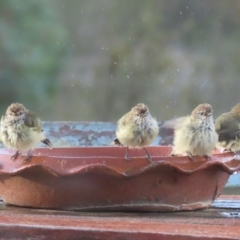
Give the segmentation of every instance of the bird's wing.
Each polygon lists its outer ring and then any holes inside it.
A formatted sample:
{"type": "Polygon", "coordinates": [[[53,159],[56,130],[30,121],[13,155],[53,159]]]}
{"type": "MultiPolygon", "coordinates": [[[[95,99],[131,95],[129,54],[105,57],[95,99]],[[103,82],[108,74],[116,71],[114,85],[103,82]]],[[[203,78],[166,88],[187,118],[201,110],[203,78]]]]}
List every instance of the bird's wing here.
{"type": "Polygon", "coordinates": [[[119,127],[124,127],[126,124],[126,115],[123,116],[123,117],[118,120],[117,125],[119,127]]]}
{"type": "Polygon", "coordinates": [[[226,113],[221,115],[216,119],[215,125],[215,129],[217,133],[219,136],[219,141],[226,141],[235,140],[237,136],[238,138],[240,135],[240,120],[235,117],[229,114],[226,113]]]}
{"type": "Polygon", "coordinates": [[[30,112],[26,113],[26,115],[24,119],[24,125],[30,128],[33,128],[33,130],[40,132],[42,131],[42,127],[41,120],[37,117],[36,116],[33,112],[29,111],[30,112]]]}
{"type": "Polygon", "coordinates": [[[5,115],[2,115],[0,125],[2,126],[4,123],[5,115]]]}
{"type": "Polygon", "coordinates": [[[186,117],[182,117],[178,119],[177,119],[176,123],[174,127],[175,131],[182,128],[184,125],[190,125],[188,124],[190,121],[190,116],[184,116],[186,117]]]}

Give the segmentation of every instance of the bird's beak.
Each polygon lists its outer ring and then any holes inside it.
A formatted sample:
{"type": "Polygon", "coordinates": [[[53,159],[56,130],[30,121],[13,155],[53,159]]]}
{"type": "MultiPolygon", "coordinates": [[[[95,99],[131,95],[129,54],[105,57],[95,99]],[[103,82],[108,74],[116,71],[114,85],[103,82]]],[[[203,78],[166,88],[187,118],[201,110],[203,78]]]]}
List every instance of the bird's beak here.
{"type": "Polygon", "coordinates": [[[213,115],[211,114],[213,113],[208,113],[207,115],[208,117],[213,115]]]}
{"type": "Polygon", "coordinates": [[[146,109],[142,109],[140,113],[143,114],[145,114],[147,110],[146,109]]]}

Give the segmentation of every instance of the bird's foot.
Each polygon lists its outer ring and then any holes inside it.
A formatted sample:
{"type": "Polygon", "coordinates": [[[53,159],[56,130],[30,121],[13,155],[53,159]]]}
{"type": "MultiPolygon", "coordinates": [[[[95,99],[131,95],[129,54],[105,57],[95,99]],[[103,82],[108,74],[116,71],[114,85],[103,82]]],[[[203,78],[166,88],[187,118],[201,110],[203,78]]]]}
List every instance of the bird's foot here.
{"type": "Polygon", "coordinates": [[[125,160],[130,161],[130,157],[126,154],[125,155],[125,160]]]}
{"type": "Polygon", "coordinates": [[[173,152],[172,152],[167,156],[173,157],[174,156],[178,156],[178,154],[176,154],[173,152]]]}
{"type": "Polygon", "coordinates": [[[20,154],[18,150],[15,152],[16,153],[11,156],[11,160],[16,160],[20,154]]]}
{"type": "Polygon", "coordinates": [[[150,162],[151,164],[152,160],[150,155],[144,146],[143,148],[146,153],[146,156],[149,162],[150,162]]]}
{"type": "Polygon", "coordinates": [[[223,151],[224,153],[229,152],[234,154],[235,155],[240,155],[240,150],[235,151],[230,149],[224,149],[223,151]]]}
{"type": "Polygon", "coordinates": [[[128,146],[126,149],[125,156],[125,160],[130,161],[130,158],[128,152],[128,146]]]}
{"type": "Polygon", "coordinates": [[[236,151],[229,151],[231,152],[235,155],[240,155],[240,150],[236,151]]]}
{"type": "Polygon", "coordinates": [[[224,149],[223,151],[224,153],[227,152],[235,152],[228,149],[224,149]]]}
{"type": "Polygon", "coordinates": [[[204,158],[206,158],[206,160],[212,160],[211,156],[207,155],[204,155],[204,158]]]}
{"type": "Polygon", "coordinates": [[[195,161],[195,159],[194,159],[192,154],[188,151],[186,152],[191,161],[195,161]]]}
{"type": "Polygon", "coordinates": [[[28,161],[33,155],[32,156],[31,148],[28,152],[27,156],[24,158],[24,161],[28,161]]]}

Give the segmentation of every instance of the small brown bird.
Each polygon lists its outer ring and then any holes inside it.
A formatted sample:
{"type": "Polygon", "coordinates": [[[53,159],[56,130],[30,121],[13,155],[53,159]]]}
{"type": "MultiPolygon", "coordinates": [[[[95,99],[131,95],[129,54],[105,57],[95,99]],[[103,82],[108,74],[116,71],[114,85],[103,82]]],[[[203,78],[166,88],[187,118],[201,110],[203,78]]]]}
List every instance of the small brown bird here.
{"type": "Polygon", "coordinates": [[[156,138],[158,134],[159,130],[158,124],[155,118],[152,117],[147,106],[143,103],[139,103],[120,119],[117,124],[118,126],[116,133],[117,139],[113,140],[113,145],[127,146],[126,150],[125,159],[129,160],[128,148],[142,147],[145,151],[147,155],[148,160],[151,161],[151,157],[145,147],[150,145],[156,138]]]}
{"type": "Polygon", "coordinates": [[[218,137],[214,127],[214,123],[212,113],[213,113],[211,104],[204,103],[206,104],[201,104],[196,107],[192,112],[191,116],[185,117],[178,123],[175,129],[174,138],[174,143],[172,155],[177,155],[187,153],[191,160],[194,160],[193,156],[204,156],[211,159],[211,154],[217,143],[218,137]]]}
{"type": "Polygon", "coordinates": [[[230,112],[224,113],[222,114],[216,119],[215,124],[215,129],[219,137],[218,142],[218,147],[223,147],[226,151],[239,152],[240,150],[240,103],[239,103],[233,107],[230,112]]]}
{"type": "Polygon", "coordinates": [[[50,142],[45,136],[42,127],[41,120],[37,117],[36,117],[34,113],[26,109],[22,104],[18,103],[13,103],[8,107],[6,111],[6,115],[2,115],[1,122],[0,137],[4,145],[8,148],[15,149],[16,153],[12,156],[12,160],[16,159],[20,153],[20,151],[28,151],[27,157],[24,159],[26,160],[30,157],[31,149],[37,145],[40,141],[47,145],[50,149],[52,146],[50,142]]]}

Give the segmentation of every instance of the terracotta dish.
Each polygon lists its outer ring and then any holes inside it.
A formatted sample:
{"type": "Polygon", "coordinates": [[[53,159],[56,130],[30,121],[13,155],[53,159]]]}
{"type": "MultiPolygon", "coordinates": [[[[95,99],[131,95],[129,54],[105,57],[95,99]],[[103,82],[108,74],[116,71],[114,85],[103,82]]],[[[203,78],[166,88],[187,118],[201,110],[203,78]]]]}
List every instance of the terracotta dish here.
{"type": "Polygon", "coordinates": [[[216,153],[212,156],[212,160],[207,160],[203,158],[197,158],[193,162],[187,157],[169,157],[172,147],[164,146],[154,146],[146,148],[152,157],[152,163],[148,162],[143,149],[129,149],[131,161],[124,160],[125,148],[121,147],[93,147],[59,147],[51,150],[44,148],[35,149],[32,156],[28,161],[24,161],[24,155],[13,161],[11,159],[12,152],[4,148],[0,149],[0,195],[5,203],[21,206],[58,209],[71,209],[99,211],[169,211],[203,209],[210,206],[216,197],[220,194],[230,175],[240,169],[240,162],[230,153],[216,153]]]}

